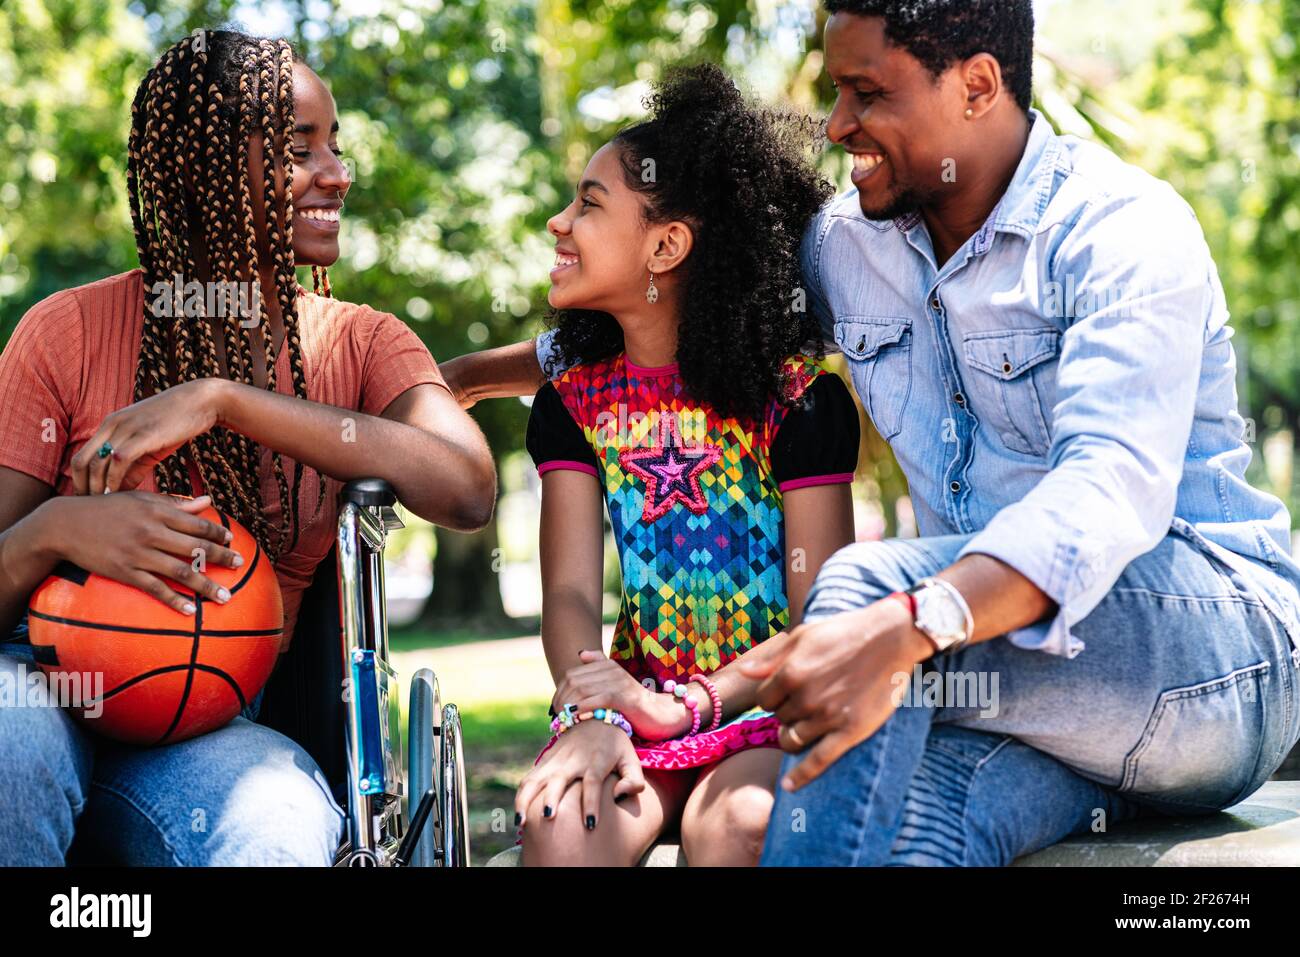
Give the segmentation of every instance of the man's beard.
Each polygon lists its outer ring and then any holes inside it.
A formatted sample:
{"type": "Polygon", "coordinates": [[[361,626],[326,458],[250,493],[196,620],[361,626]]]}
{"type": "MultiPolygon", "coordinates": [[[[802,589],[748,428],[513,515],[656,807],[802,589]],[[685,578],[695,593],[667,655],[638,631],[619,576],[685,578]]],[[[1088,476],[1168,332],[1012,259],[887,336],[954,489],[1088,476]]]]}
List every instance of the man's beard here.
{"type": "Polygon", "coordinates": [[[905,187],[893,192],[881,206],[869,208],[862,204],[863,193],[859,192],[859,201],[865,217],[877,221],[888,221],[898,219],[917,212],[933,197],[913,187],[905,187]]]}

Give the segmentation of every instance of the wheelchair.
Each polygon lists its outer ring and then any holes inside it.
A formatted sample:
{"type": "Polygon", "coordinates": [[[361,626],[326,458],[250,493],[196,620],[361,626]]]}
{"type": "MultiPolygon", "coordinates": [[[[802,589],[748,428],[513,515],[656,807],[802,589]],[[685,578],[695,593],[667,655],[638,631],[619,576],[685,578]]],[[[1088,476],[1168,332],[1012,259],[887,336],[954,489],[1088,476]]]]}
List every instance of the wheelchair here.
{"type": "Polygon", "coordinates": [[[403,526],[395,510],[397,496],[387,481],[361,478],[348,483],[341,493],[334,562],[323,561],[304,599],[294,643],[268,685],[259,721],[295,739],[318,763],[346,816],[345,836],[335,855],[334,866],[469,866],[470,859],[466,781],[459,711],[454,704],[442,705],[438,680],[432,669],[422,668],[411,677],[408,708],[409,730],[406,749],[401,742],[400,684],[389,659],[383,552],[388,533],[403,526]]]}

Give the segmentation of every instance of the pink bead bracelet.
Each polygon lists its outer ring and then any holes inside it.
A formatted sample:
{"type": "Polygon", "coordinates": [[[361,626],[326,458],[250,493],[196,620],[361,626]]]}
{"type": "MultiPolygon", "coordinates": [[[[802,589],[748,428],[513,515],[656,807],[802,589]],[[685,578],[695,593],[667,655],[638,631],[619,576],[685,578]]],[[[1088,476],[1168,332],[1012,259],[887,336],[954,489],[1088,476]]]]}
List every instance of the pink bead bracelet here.
{"type": "Polygon", "coordinates": [[[700,674],[691,675],[689,680],[700,684],[706,691],[710,699],[712,707],[712,719],[710,725],[705,731],[705,733],[711,732],[717,729],[721,722],[722,709],[720,695],[712,681],[700,674]]]}

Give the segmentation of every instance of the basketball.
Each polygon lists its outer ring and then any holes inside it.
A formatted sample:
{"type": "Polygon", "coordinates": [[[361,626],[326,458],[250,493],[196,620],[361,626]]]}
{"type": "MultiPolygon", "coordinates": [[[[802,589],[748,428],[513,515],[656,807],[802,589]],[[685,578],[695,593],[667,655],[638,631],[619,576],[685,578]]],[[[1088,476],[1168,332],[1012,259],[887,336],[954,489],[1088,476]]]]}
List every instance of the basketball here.
{"type": "Polygon", "coordinates": [[[28,612],[29,632],[37,663],[52,682],[62,673],[67,685],[85,688],[78,708],[71,709],[90,730],[132,744],[153,745],[177,742],[220,728],[234,718],[265,684],[277,659],[283,624],[283,602],[274,569],[250,532],[210,507],[199,515],[232,530],[231,548],[245,560],[238,569],[212,564],[198,570],[232,594],[224,604],[196,595],[187,587],[168,580],[169,587],[193,601],[196,612],[191,616],[178,612],[137,588],[86,571],[65,561],[32,595],[28,612]]]}

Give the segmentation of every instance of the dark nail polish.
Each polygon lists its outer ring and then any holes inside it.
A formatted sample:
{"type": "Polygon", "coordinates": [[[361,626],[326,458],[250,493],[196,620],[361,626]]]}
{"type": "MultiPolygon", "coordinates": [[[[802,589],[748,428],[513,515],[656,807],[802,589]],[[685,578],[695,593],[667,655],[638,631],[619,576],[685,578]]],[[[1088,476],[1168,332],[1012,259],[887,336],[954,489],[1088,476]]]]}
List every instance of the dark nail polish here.
{"type": "Polygon", "coordinates": [[[549,818],[552,816],[553,812],[552,808],[549,805],[544,807],[544,817],[549,818]]]}
{"type": "Polygon", "coordinates": [[[586,818],[586,827],[589,831],[594,829],[596,825],[596,819],[594,815],[588,815],[586,818]]]}
{"type": "Polygon", "coordinates": [[[522,815],[518,812],[516,812],[514,817],[515,825],[518,826],[522,821],[522,815]]]}

